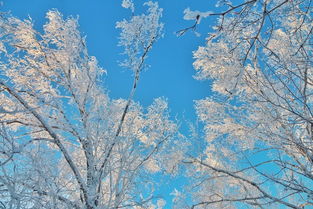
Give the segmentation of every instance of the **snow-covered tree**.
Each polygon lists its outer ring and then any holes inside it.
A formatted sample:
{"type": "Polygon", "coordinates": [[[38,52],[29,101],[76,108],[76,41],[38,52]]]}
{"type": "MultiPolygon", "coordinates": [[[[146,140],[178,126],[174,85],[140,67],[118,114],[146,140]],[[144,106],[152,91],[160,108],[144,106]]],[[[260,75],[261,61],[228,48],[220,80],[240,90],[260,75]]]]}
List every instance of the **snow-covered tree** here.
{"type": "Polygon", "coordinates": [[[123,0],[122,6],[131,10],[131,17],[117,23],[116,27],[121,30],[119,44],[124,48],[125,60],[121,64],[134,72],[134,82],[128,99],[110,99],[102,81],[106,71],[99,66],[95,57],[88,55],[85,38],[80,35],[77,18],[71,17],[65,19],[57,10],[49,11],[46,15],[48,21],[41,32],[34,29],[32,20],[20,20],[7,13],[2,13],[0,19],[0,131],[0,208],[84,208],[88,209],[103,208],[146,208],[152,204],[154,185],[149,178],[152,173],[164,168],[161,166],[170,164],[161,156],[168,156],[175,147],[167,145],[177,134],[177,125],[169,119],[169,113],[166,100],[158,97],[146,110],[132,100],[137,86],[140,73],[146,66],[145,61],[150,50],[162,33],[162,24],[160,20],[162,12],[157,3],[149,1],[144,4],[148,11],[137,16],[133,1],[123,0]]]}
{"type": "MultiPolygon", "coordinates": [[[[189,187],[193,194],[194,203],[192,208],[301,208],[312,207],[313,203],[313,133],[313,66],[312,35],[313,31],[312,0],[258,0],[236,1],[220,0],[217,5],[219,12],[204,12],[185,10],[185,19],[195,21],[194,25],[181,31],[177,34],[182,35],[191,29],[195,30],[201,19],[217,17],[217,25],[213,27],[213,32],[209,33],[206,45],[198,48],[193,54],[195,59],[194,66],[196,73],[195,78],[199,80],[211,79],[213,92],[211,97],[196,101],[195,105],[198,116],[204,127],[204,136],[207,146],[200,155],[191,157],[184,162],[191,166],[190,176],[194,177],[195,184],[189,187]]],[[[188,205],[182,201],[180,208],[188,205]]]]}

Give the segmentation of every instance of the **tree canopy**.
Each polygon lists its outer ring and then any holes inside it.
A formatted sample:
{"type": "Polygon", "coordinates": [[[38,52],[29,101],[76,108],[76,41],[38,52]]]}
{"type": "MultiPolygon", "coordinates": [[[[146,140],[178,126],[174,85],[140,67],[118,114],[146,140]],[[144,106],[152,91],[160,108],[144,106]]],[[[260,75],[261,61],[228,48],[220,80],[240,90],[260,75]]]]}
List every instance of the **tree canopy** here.
{"type": "Polygon", "coordinates": [[[164,35],[163,10],[156,1],[144,1],[143,12],[137,11],[138,1],[122,0],[119,4],[129,11],[127,18],[116,22],[116,28],[120,33],[117,43],[123,50],[120,66],[131,71],[133,82],[127,98],[112,99],[105,87],[105,78],[110,69],[104,70],[95,57],[90,55],[87,49],[88,43],[79,30],[78,17],[65,17],[55,8],[46,13],[47,21],[40,30],[35,29],[33,19],[20,19],[5,10],[0,15],[0,208],[75,208],[79,209],[134,208],[169,208],[164,200],[155,193],[160,185],[159,179],[175,175],[187,179],[181,189],[172,191],[172,208],[308,208],[313,206],[313,88],[312,41],[313,25],[311,0],[254,0],[234,1],[222,0],[216,1],[216,11],[185,9],[183,19],[193,22],[187,27],[178,24],[177,38],[192,35],[201,37],[198,28],[212,18],[205,43],[193,51],[195,80],[208,80],[211,84],[207,97],[194,101],[194,110],[198,120],[189,122],[189,134],[180,127],[186,122],[175,120],[168,107],[167,98],[157,98],[147,107],[142,106],[134,97],[142,72],[150,67],[146,62],[153,48],[164,35]]]}

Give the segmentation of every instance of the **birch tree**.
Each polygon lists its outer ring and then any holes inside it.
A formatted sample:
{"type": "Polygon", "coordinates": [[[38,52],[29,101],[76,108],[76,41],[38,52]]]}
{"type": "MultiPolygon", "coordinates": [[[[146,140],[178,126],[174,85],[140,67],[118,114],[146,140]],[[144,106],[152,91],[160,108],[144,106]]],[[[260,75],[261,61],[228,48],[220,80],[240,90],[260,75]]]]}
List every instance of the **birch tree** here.
{"type": "MultiPolygon", "coordinates": [[[[141,72],[146,66],[145,61],[152,47],[162,34],[163,25],[160,21],[162,12],[157,3],[149,1],[145,3],[146,12],[138,15],[132,1],[124,0],[121,5],[130,11],[131,17],[116,23],[116,27],[121,31],[119,41],[120,46],[124,49],[125,60],[121,64],[132,71],[134,76],[128,99],[111,99],[105,89],[103,81],[106,71],[99,66],[96,58],[88,54],[85,38],[80,34],[77,18],[72,17],[64,18],[56,9],[46,13],[47,22],[41,32],[35,30],[31,19],[21,20],[7,13],[2,13],[0,20],[0,48],[1,52],[0,87],[0,208],[84,208],[88,209],[103,208],[149,208],[152,204],[154,185],[148,177],[153,173],[164,168],[165,160],[162,156],[168,156],[173,146],[169,147],[169,143],[176,136],[177,126],[170,118],[166,100],[158,97],[146,110],[133,100],[141,72]]],[[[169,163],[166,169],[171,169],[169,163]]]]}
{"type": "Polygon", "coordinates": [[[194,183],[187,191],[193,194],[193,204],[183,201],[177,202],[179,208],[185,207],[199,208],[308,208],[313,206],[312,171],[313,167],[312,100],[312,69],[312,39],[312,1],[264,0],[236,1],[220,0],[217,5],[219,12],[202,12],[185,9],[185,19],[194,21],[193,25],[178,32],[179,36],[191,30],[195,30],[201,19],[215,17],[217,24],[208,35],[205,46],[200,46],[193,54],[194,58],[195,78],[199,80],[210,80],[212,84],[212,96],[196,101],[195,106],[199,120],[204,126],[203,135],[206,145],[199,155],[192,154],[185,162],[191,167],[189,173],[194,179],[194,183]]]}

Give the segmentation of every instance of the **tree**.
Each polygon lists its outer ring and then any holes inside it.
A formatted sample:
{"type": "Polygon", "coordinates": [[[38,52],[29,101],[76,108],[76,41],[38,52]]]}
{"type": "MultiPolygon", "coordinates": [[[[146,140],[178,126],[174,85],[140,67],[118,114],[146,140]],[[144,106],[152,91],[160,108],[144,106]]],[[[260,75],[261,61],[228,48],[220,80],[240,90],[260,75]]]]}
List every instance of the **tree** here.
{"type": "MultiPolygon", "coordinates": [[[[125,60],[120,64],[133,72],[134,79],[128,99],[111,100],[102,83],[106,71],[99,66],[96,59],[88,54],[85,38],[79,34],[77,18],[70,17],[65,20],[56,9],[47,13],[48,21],[41,32],[34,29],[32,20],[20,20],[7,13],[0,13],[0,54],[1,58],[0,83],[0,208],[149,208],[162,207],[162,201],[154,205],[153,192],[157,183],[152,180],[154,173],[163,169],[169,172],[175,172],[187,146],[181,146],[174,141],[178,134],[178,126],[170,117],[166,100],[158,97],[146,110],[133,100],[142,70],[146,68],[146,59],[151,49],[162,34],[163,25],[160,21],[162,11],[157,4],[149,1],[144,4],[148,8],[146,13],[138,15],[132,0],[122,0],[122,6],[130,10],[132,16],[115,24],[121,31],[119,44],[124,48],[125,60]]],[[[220,11],[215,13],[185,10],[185,19],[194,21],[193,25],[177,32],[180,36],[191,30],[195,31],[204,18],[216,17],[217,24],[208,35],[206,44],[194,52],[195,79],[212,81],[212,92],[210,97],[196,101],[195,106],[198,117],[204,128],[203,137],[204,144],[192,149],[183,161],[190,183],[184,192],[173,191],[175,208],[275,208],[279,207],[300,208],[311,207],[313,202],[312,92],[312,31],[312,2],[308,0],[248,0],[240,2],[220,0],[217,5],[220,11]]],[[[200,136],[193,144],[201,142],[200,136]]]]}
{"type": "MultiPolygon", "coordinates": [[[[217,4],[223,11],[214,13],[185,10],[185,19],[194,19],[196,24],[179,32],[180,36],[191,29],[195,29],[201,18],[217,16],[217,24],[207,38],[207,44],[198,48],[193,54],[195,59],[194,66],[197,72],[195,78],[199,80],[211,79],[213,94],[209,97],[195,102],[197,114],[204,127],[204,136],[207,146],[199,155],[192,154],[185,162],[191,166],[190,173],[195,182],[188,192],[193,192],[194,203],[191,208],[276,208],[280,207],[293,208],[313,207],[312,175],[313,163],[313,129],[312,76],[313,70],[312,61],[312,34],[313,30],[312,19],[312,2],[308,0],[303,1],[293,0],[269,0],[233,1],[222,0],[217,4]]],[[[180,208],[186,207],[182,200],[180,208]]]]}
{"type": "MultiPolygon", "coordinates": [[[[123,0],[122,6],[131,10],[132,14],[131,19],[118,22],[116,26],[121,30],[120,45],[124,48],[125,60],[122,65],[134,72],[134,81],[128,99],[113,100],[109,98],[102,81],[105,71],[97,63],[96,58],[88,55],[85,39],[79,33],[77,19],[72,17],[66,19],[56,10],[49,11],[46,16],[48,21],[43,27],[43,32],[35,31],[31,20],[21,20],[6,13],[1,13],[0,24],[0,45],[1,55],[0,90],[0,208],[84,208],[88,209],[101,208],[147,208],[152,203],[154,184],[149,179],[152,173],[160,169],[162,163],[174,147],[167,146],[177,133],[177,125],[169,119],[169,113],[166,100],[158,98],[145,110],[133,100],[141,72],[145,67],[145,60],[153,45],[161,35],[163,26],[160,22],[162,11],[157,4],[150,1],[144,4],[148,8],[146,13],[137,16],[132,1],[123,0]]],[[[172,169],[169,162],[168,169],[172,169]]]]}

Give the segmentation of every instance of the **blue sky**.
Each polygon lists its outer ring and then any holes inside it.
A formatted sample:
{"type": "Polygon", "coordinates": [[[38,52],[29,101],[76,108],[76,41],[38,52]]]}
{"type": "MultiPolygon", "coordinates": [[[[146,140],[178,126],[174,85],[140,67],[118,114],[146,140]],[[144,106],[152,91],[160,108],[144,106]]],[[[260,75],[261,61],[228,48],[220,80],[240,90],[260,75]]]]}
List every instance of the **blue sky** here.
{"type": "MultiPolygon", "coordinates": [[[[181,37],[176,37],[175,32],[185,27],[192,26],[193,22],[183,20],[183,10],[188,7],[194,10],[206,11],[214,9],[215,1],[199,0],[159,0],[160,7],[164,9],[162,21],[165,25],[164,30],[164,37],[157,42],[150,54],[146,64],[152,65],[147,71],[143,72],[135,96],[135,100],[145,106],[151,104],[154,98],[163,96],[168,99],[169,105],[172,115],[184,120],[195,121],[194,100],[201,99],[210,95],[210,82],[206,81],[198,81],[192,78],[194,74],[192,52],[199,46],[205,44],[206,33],[209,32],[214,18],[203,20],[196,31],[202,34],[198,38],[192,31],[181,37]]],[[[120,6],[122,0],[113,0],[109,1],[99,0],[26,0],[5,0],[2,10],[6,11],[10,10],[14,16],[21,18],[28,18],[29,15],[34,21],[36,29],[41,30],[42,26],[46,21],[45,14],[49,9],[58,9],[65,17],[70,15],[79,16],[80,32],[87,36],[87,44],[90,55],[96,56],[101,66],[107,70],[107,74],[105,84],[111,98],[127,98],[130,90],[133,78],[131,71],[122,68],[118,65],[118,61],[122,59],[120,55],[122,49],[117,46],[119,32],[115,27],[116,22],[128,17],[130,12],[120,6]]],[[[183,183],[184,179],[178,177],[175,183],[169,186],[163,185],[160,191],[166,199],[168,203],[166,208],[171,208],[169,193],[175,188],[179,188],[183,183]]],[[[145,0],[135,0],[136,5],[141,5],[145,0]]],[[[187,133],[186,125],[182,124],[182,131],[187,133]]]]}

